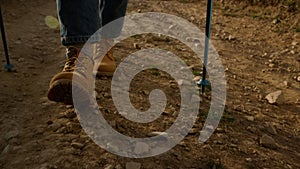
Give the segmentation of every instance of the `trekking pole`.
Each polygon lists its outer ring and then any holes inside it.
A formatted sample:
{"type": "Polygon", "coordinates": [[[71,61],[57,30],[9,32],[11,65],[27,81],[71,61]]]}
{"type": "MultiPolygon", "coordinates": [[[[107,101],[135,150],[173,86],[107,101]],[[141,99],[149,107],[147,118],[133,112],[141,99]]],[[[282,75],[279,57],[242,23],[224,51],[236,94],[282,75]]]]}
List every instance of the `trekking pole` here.
{"type": "Polygon", "coordinates": [[[204,55],[203,70],[203,74],[202,78],[198,83],[197,81],[198,86],[201,86],[201,90],[203,94],[205,91],[205,87],[210,85],[210,83],[206,78],[207,70],[206,70],[208,59],[209,44],[210,36],[210,29],[211,25],[212,13],[213,0],[208,0],[207,7],[206,23],[206,27],[205,36],[206,34],[205,43],[204,55]]]}
{"type": "Polygon", "coordinates": [[[8,52],[7,43],[6,39],[4,26],[2,13],[1,6],[0,4],[0,20],[1,32],[3,44],[5,54],[6,60],[6,61],[5,69],[10,72],[13,68],[14,67],[10,62],[9,56],[8,52]]]}

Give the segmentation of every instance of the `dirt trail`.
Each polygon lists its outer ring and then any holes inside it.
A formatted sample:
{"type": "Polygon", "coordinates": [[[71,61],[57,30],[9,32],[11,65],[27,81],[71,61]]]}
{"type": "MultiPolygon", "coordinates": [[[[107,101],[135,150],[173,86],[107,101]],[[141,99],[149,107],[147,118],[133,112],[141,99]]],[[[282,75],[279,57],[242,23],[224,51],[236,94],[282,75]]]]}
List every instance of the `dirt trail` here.
{"type": "MultiPolygon", "coordinates": [[[[285,6],[269,7],[248,6],[244,4],[224,4],[215,1],[212,31],[212,42],[222,59],[226,72],[228,94],[225,112],[217,130],[206,144],[198,144],[197,139],[207,113],[209,96],[203,98],[203,106],[199,112],[199,119],[193,128],[195,132],[191,133],[178,145],[168,152],[159,156],[143,159],[133,159],[118,157],[97,146],[83,131],[72,107],[47,101],[46,95],[49,81],[54,74],[60,71],[64,58],[64,48],[60,46],[59,31],[46,26],[44,19],[47,15],[56,16],[56,10],[55,1],[29,0],[1,1],[12,63],[16,66],[16,72],[8,73],[1,68],[0,73],[0,168],[89,168],[122,169],[134,162],[142,168],[246,168],[300,168],[300,122],[299,118],[300,106],[300,31],[296,32],[297,26],[300,27],[299,12],[289,13],[285,6]],[[269,104],[265,98],[266,95],[277,90],[282,90],[284,97],[274,105],[269,104]],[[266,146],[267,141],[271,142],[266,146]]],[[[172,100],[166,111],[171,113],[163,114],[160,120],[145,126],[133,124],[116,114],[110,95],[110,79],[103,78],[96,81],[98,96],[97,98],[106,118],[119,132],[137,136],[142,136],[151,130],[157,130],[162,131],[175,120],[171,114],[178,111],[177,99],[172,100]]],[[[205,23],[205,1],[162,1],[152,0],[146,1],[132,0],[129,5],[128,13],[153,11],[173,14],[184,18],[195,24],[204,31],[205,23]]],[[[144,48],[155,46],[170,50],[181,57],[191,66],[194,72],[201,72],[201,67],[191,51],[182,45],[171,39],[164,38],[157,42],[152,34],[128,39],[116,46],[116,58],[119,63],[129,52],[138,51],[134,47],[133,42],[144,48]]],[[[133,88],[132,96],[137,108],[146,109],[149,105],[145,99],[149,90],[153,89],[153,81],[160,85],[166,92],[171,93],[178,89],[169,77],[161,72],[150,72],[141,73],[134,82],[138,86],[145,86],[145,88],[133,88]]],[[[169,98],[177,98],[176,94],[169,94],[169,98]]],[[[5,60],[1,58],[1,64],[4,65],[5,60]]],[[[4,56],[1,49],[0,56],[4,56]]]]}

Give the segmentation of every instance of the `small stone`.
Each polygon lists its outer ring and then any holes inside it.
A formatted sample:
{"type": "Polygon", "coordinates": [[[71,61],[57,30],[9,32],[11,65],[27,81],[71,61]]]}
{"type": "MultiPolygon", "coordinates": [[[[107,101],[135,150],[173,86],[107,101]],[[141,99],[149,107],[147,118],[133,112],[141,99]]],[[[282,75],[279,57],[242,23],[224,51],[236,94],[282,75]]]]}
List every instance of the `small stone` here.
{"type": "Polygon", "coordinates": [[[233,35],[229,35],[228,40],[231,40],[229,41],[234,40],[236,39],[233,35]]]}
{"type": "Polygon", "coordinates": [[[127,162],[125,168],[128,169],[140,169],[141,168],[141,164],[140,163],[132,162],[127,162]]]}
{"type": "Polygon", "coordinates": [[[110,121],[108,121],[109,125],[112,127],[116,127],[117,125],[116,121],[114,120],[110,121]]]}
{"type": "Polygon", "coordinates": [[[104,169],[114,169],[114,166],[110,164],[108,164],[104,166],[104,169]]]}
{"type": "Polygon", "coordinates": [[[279,91],[273,92],[269,94],[265,97],[271,105],[272,104],[278,103],[279,97],[282,96],[282,91],[281,90],[277,90],[279,91]]]}
{"type": "Polygon", "coordinates": [[[20,62],[24,62],[26,60],[24,58],[20,58],[16,61],[20,62]]]}
{"type": "Polygon", "coordinates": [[[285,87],[289,87],[290,85],[291,84],[287,81],[283,81],[283,83],[285,87]]]}
{"type": "Polygon", "coordinates": [[[115,167],[115,169],[122,169],[122,166],[119,164],[118,163],[115,167]]]}
{"type": "Polygon", "coordinates": [[[22,44],[22,41],[20,40],[18,40],[14,42],[16,43],[14,44],[18,45],[22,44]]]}
{"type": "Polygon", "coordinates": [[[277,133],[276,127],[272,124],[270,124],[267,128],[267,130],[270,134],[274,135],[278,134],[277,133]]]}
{"type": "Polygon", "coordinates": [[[292,46],[294,46],[298,45],[298,42],[294,41],[293,43],[292,41],[292,46]]]}
{"type": "Polygon", "coordinates": [[[280,22],[279,19],[274,19],[272,22],[272,24],[276,24],[280,22]]]}
{"type": "Polygon", "coordinates": [[[66,126],[67,127],[67,131],[71,133],[80,133],[82,128],[80,124],[79,123],[69,122],[68,122],[66,126]]]}
{"type": "Polygon", "coordinates": [[[84,145],[80,143],[74,142],[70,144],[72,145],[71,146],[76,149],[80,149],[84,147],[84,145]]]}
{"type": "Polygon", "coordinates": [[[65,127],[62,127],[60,128],[55,132],[60,133],[67,133],[68,131],[69,130],[65,127]]]}
{"type": "Polygon", "coordinates": [[[140,45],[136,43],[133,43],[134,48],[139,49],[141,49],[140,45]]]}
{"type": "Polygon", "coordinates": [[[149,152],[149,145],[145,143],[141,142],[137,142],[135,146],[134,153],[140,155],[138,154],[143,154],[149,152]]]}
{"type": "Polygon", "coordinates": [[[190,128],[189,134],[195,134],[199,132],[200,131],[196,128],[192,128],[191,130],[190,128]]]}
{"type": "Polygon", "coordinates": [[[61,126],[61,124],[59,123],[53,122],[55,123],[50,124],[48,127],[48,129],[54,132],[58,130],[61,126]]]}
{"type": "Polygon", "coordinates": [[[154,136],[160,135],[166,137],[169,135],[165,132],[152,132],[147,135],[151,137],[154,136]]]}
{"type": "Polygon", "coordinates": [[[211,135],[213,133],[207,130],[201,130],[200,133],[199,141],[202,143],[204,143],[211,135]]]}
{"type": "Polygon", "coordinates": [[[178,85],[181,86],[182,86],[184,82],[181,78],[179,81],[178,79],[178,85]]]}
{"type": "Polygon", "coordinates": [[[274,139],[271,137],[265,134],[266,135],[263,135],[260,139],[260,144],[264,147],[272,149],[276,149],[277,147],[277,145],[274,139]]]}
{"type": "Polygon", "coordinates": [[[296,51],[292,50],[289,52],[294,55],[296,53],[294,52],[296,51]]]}
{"type": "Polygon", "coordinates": [[[244,159],[248,162],[252,162],[252,160],[253,159],[249,158],[244,159]]]}
{"type": "Polygon", "coordinates": [[[196,82],[198,82],[201,78],[201,76],[196,76],[192,79],[196,82]]]}
{"type": "Polygon", "coordinates": [[[298,76],[297,78],[296,76],[296,81],[299,82],[300,82],[300,76],[298,76]]]}
{"type": "Polygon", "coordinates": [[[14,130],[12,131],[8,131],[10,132],[6,133],[5,138],[7,140],[9,140],[13,138],[18,137],[19,133],[19,131],[18,130],[14,130]]]}
{"type": "Polygon", "coordinates": [[[71,109],[69,108],[73,108],[73,105],[66,105],[66,108],[71,109]]]}
{"type": "Polygon", "coordinates": [[[47,121],[47,125],[49,125],[53,124],[53,121],[49,120],[47,121]]]}
{"type": "Polygon", "coordinates": [[[8,144],[3,150],[0,155],[0,160],[6,157],[6,156],[8,152],[11,148],[10,144],[9,146],[8,144]]]}
{"type": "Polygon", "coordinates": [[[249,121],[253,122],[254,121],[254,117],[252,116],[245,116],[245,118],[249,121]]]}
{"type": "Polygon", "coordinates": [[[274,68],[275,66],[275,64],[271,63],[268,65],[270,68],[274,68]]]}
{"type": "Polygon", "coordinates": [[[74,110],[70,109],[65,112],[65,117],[67,118],[71,118],[69,119],[76,117],[76,114],[74,110]]]}
{"type": "Polygon", "coordinates": [[[6,142],[3,138],[0,138],[0,152],[5,148],[6,142]]]}

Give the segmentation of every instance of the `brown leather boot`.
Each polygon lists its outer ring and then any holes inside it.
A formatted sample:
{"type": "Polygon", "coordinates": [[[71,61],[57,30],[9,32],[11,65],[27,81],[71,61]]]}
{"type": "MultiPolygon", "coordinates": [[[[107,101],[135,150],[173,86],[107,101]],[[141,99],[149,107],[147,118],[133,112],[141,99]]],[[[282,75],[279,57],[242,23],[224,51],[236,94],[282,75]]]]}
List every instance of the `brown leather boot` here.
{"type": "Polygon", "coordinates": [[[100,64],[97,72],[97,76],[113,76],[113,74],[116,69],[115,61],[113,55],[113,49],[110,49],[108,52],[103,58],[100,64]]]}
{"type": "MultiPolygon", "coordinates": [[[[113,48],[111,48],[105,55],[102,60],[98,67],[97,76],[113,76],[114,71],[115,73],[116,67],[115,60],[113,54],[113,48]]],[[[102,50],[106,51],[107,49],[113,42],[112,40],[104,40],[100,42],[101,43],[96,46],[98,46],[96,50],[96,57],[99,56],[99,53],[103,52],[102,50]]]]}
{"type": "Polygon", "coordinates": [[[73,104],[72,91],[72,85],[76,84],[77,89],[76,87],[76,90],[80,90],[80,92],[85,93],[87,97],[88,96],[90,87],[88,83],[92,75],[93,62],[92,61],[89,57],[80,57],[80,62],[78,59],[80,50],[78,48],[74,47],[68,47],[67,50],[67,59],[64,67],[62,71],[54,76],[51,80],[50,82],[50,86],[47,95],[49,100],[57,102],[62,102],[68,105],[69,105],[73,104]],[[75,68],[75,64],[76,62],[76,66],[75,68]],[[76,81],[72,80],[76,79],[76,81]]]}

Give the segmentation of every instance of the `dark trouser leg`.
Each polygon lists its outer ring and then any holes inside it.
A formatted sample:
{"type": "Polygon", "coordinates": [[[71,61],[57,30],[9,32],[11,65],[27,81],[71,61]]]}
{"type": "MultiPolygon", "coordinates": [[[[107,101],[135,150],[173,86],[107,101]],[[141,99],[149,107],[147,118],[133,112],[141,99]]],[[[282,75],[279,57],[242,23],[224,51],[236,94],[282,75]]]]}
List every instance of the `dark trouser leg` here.
{"type": "Polygon", "coordinates": [[[68,45],[72,45],[80,43],[85,43],[90,37],[92,35],[100,28],[99,5],[99,0],[57,0],[58,16],[59,16],[62,40],[62,44],[66,46],[68,45]]]}
{"type": "MultiPolygon", "coordinates": [[[[128,0],[100,0],[103,8],[101,19],[99,14],[100,10],[99,0],[57,0],[58,13],[60,21],[62,44],[66,46],[81,43],[85,43],[101,26],[101,25],[105,26],[110,22],[121,17],[125,16],[128,0]]],[[[106,38],[113,38],[118,36],[122,28],[123,20],[121,19],[116,22],[106,27],[109,29],[104,29],[101,34],[106,38]]]]}
{"type": "Polygon", "coordinates": [[[121,31],[123,23],[123,17],[125,16],[127,7],[128,0],[103,0],[101,4],[101,8],[104,6],[101,17],[102,25],[104,28],[101,34],[105,37],[103,38],[113,38],[118,37],[121,31]]]}

